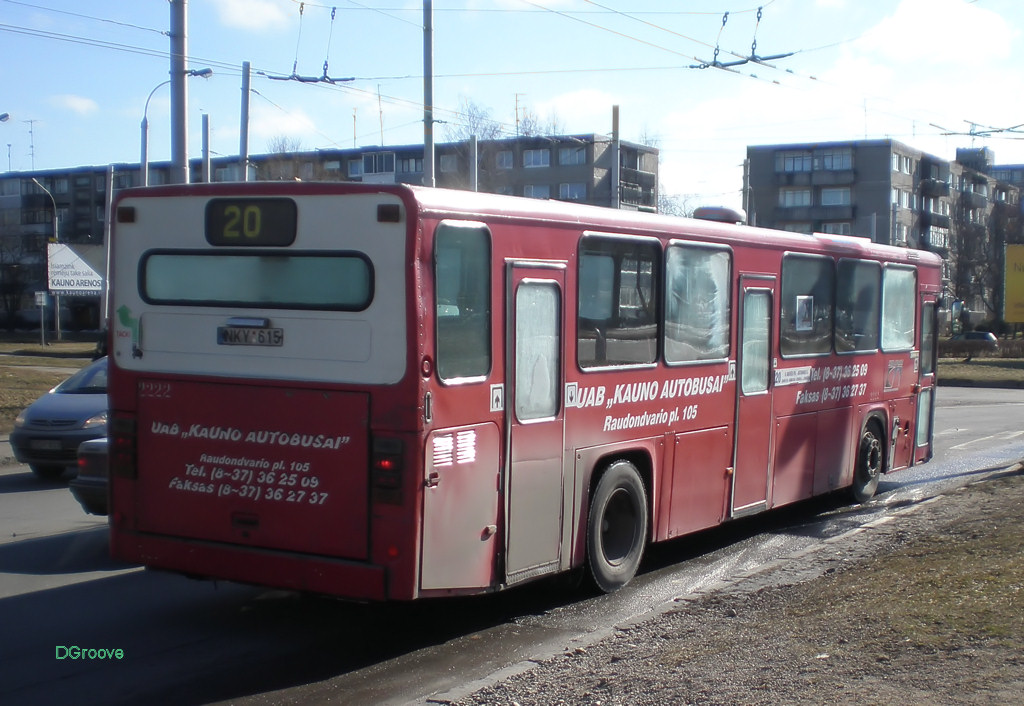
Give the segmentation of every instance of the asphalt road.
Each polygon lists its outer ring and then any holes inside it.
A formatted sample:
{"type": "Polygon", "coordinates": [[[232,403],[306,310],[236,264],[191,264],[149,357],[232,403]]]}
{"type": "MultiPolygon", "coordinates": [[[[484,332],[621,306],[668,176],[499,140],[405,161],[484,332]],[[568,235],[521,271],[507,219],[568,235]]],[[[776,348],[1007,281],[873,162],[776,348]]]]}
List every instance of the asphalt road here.
{"type": "Polygon", "coordinates": [[[731,524],[722,528],[651,548],[638,578],[620,593],[600,597],[548,582],[493,596],[385,606],[362,606],[230,584],[196,581],[115,563],[107,555],[105,520],[84,514],[63,483],[41,483],[22,465],[0,469],[0,703],[231,703],[331,702],[344,704],[422,703],[433,695],[464,693],[532,660],[599,639],[617,625],[670,606],[674,597],[732,580],[771,561],[783,561],[827,537],[836,537],[885,516],[892,508],[916,501],[1024,459],[1023,391],[941,387],[937,396],[936,457],[931,463],[884,479],[877,499],[863,508],[815,503],[731,524]],[[71,659],[71,646],[102,651],[103,658],[71,659]]]}

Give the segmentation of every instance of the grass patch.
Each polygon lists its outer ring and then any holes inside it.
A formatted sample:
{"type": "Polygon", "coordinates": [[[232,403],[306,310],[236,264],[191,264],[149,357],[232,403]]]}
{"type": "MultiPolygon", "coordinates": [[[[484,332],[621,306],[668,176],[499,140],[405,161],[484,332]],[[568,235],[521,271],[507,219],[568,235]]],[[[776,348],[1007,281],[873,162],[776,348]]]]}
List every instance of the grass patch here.
{"type": "Polygon", "coordinates": [[[940,359],[938,366],[938,378],[941,384],[943,380],[960,382],[966,384],[984,386],[1024,387],[1024,359],[998,358],[977,358],[968,362],[961,359],[940,359]]]}
{"type": "Polygon", "coordinates": [[[14,421],[18,413],[44,393],[73,373],[74,368],[69,368],[67,373],[37,370],[18,366],[0,366],[0,433],[9,434],[13,427],[14,421]]]}

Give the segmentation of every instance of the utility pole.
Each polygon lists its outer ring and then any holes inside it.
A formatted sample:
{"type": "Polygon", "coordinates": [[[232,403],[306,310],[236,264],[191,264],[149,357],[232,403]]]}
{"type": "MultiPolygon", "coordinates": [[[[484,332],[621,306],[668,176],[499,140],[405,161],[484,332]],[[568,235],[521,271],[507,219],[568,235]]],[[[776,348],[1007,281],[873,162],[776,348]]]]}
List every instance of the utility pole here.
{"type": "Polygon", "coordinates": [[[189,180],[189,169],[187,153],[188,132],[187,121],[188,102],[187,97],[187,0],[170,0],[170,59],[171,93],[171,150],[172,154],[171,183],[187,184],[189,180]]]}
{"type": "Polygon", "coordinates": [[[29,119],[22,121],[29,125],[30,145],[30,151],[31,167],[34,172],[35,169],[34,156],[34,123],[38,121],[34,119],[29,119]]]}
{"type": "Polygon", "coordinates": [[[239,164],[241,171],[241,182],[248,182],[248,164],[249,150],[248,143],[251,73],[251,66],[249,60],[242,63],[242,90],[240,135],[239,164]]]}
{"type": "Polygon", "coordinates": [[[424,40],[423,44],[424,60],[424,169],[423,185],[431,187],[435,186],[434,162],[433,109],[432,82],[432,0],[424,0],[423,7],[424,40]]]}

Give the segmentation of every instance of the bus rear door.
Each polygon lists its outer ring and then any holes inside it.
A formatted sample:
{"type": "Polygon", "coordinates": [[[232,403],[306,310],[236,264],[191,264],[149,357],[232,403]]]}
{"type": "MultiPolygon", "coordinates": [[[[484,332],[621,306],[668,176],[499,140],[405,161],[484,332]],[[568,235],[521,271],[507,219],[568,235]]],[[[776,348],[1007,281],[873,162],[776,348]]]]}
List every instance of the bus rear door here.
{"type": "Polygon", "coordinates": [[[508,262],[506,272],[507,369],[506,380],[511,388],[506,411],[508,462],[506,478],[506,542],[505,575],[509,584],[559,570],[563,516],[563,467],[564,413],[560,394],[563,377],[563,344],[565,263],[508,262]]]}

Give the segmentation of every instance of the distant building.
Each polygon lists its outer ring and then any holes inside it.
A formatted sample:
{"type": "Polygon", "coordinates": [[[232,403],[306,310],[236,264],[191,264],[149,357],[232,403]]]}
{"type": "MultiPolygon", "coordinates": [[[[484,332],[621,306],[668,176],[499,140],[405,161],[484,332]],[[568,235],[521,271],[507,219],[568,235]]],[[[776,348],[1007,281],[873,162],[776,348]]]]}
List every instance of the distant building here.
{"type": "Polygon", "coordinates": [[[746,206],[750,223],[798,232],[821,232],[860,236],[885,244],[935,251],[945,257],[944,276],[946,300],[963,300],[972,314],[972,323],[1001,318],[1003,298],[1003,245],[1021,241],[1021,186],[996,176],[1005,168],[994,166],[990,150],[957,150],[957,161],[949,162],[890,139],[747,147],[746,206]]]}
{"type": "MultiPolygon", "coordinates": [[[[472,162],[468,141],[436,144],[435,184],[440,187],[468,190],[475,179],[479,191],[545,199],[555,199],[623,209],[656,211],[658,200],[658,149],[629,142],[619,142],[617,165],[613,138],[599,134],[519,137],[478,142],[475,174],[470,169],[472,162]]],[[[139,163],[0,174],[0,322],[11,326],[19,312],[34,309],[34,292],[47,290],[46,245],[53,238],[82,250],[105,243],[107,204],[114,193],[142,183],[139,163]],[[54,234],[54,203],[57,211],[54,234]]],[[[406,145],[257,155],[249,157],[248,174],[250,180],[354,181],[368,183],[423,183],[423,145],[406,145]]],[[[190,182],[240,181],[243,173],[236,157],[210,159],[211,180],[204,173],[203,159],[190,161],[190,182]]],[[[96,328],[100,325],[98,297],[62,297],[62,307],[68,307],[68,328],[96,328]]],[[[159,162],[149,164],[149,185],[168,184],[172,164],[159,162]]]]}

